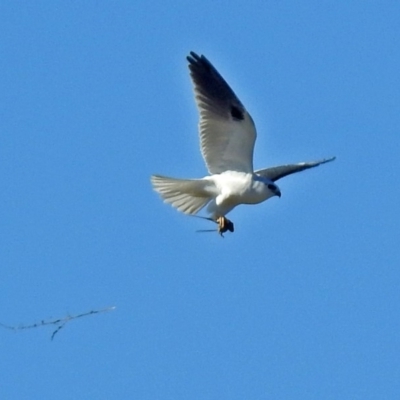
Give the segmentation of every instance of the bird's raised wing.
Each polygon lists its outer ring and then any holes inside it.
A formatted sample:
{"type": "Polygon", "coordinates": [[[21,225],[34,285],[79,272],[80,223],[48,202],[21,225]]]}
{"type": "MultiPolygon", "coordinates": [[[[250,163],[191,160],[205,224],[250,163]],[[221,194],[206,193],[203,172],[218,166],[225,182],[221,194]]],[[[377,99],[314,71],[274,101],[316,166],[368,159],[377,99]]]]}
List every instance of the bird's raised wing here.
{"type": "Polygon", "coordinates": [[[251,117],[233,91],[207,58],[191,52],[187,59],[189,63],[190,74],[194,84],[195,97],[200,114],[200,120],[199,127],[200,133],[201,151],[210,174],[217,174],[229,170],[253,173],[253,153],[256,136],[256,130],[251,117]]]}
{"type": "Polygon", "coordinates": [[[325,163],[335,160],[336,157],[331,157],[331,158],[310,162],[303,162],[296,164],[291,164],[268,168],[255,171],[255,174],[265,177],[273,181],[276,181],[288,175],[318,166],[325,163]]]}

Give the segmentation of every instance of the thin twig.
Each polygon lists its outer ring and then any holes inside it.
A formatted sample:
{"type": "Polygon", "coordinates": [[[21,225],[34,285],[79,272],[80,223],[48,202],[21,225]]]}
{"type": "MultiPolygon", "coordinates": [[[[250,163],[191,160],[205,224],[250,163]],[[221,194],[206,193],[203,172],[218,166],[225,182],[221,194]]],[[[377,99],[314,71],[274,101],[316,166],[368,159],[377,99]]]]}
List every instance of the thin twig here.
{"type": "Polygon", "coordinates": [[[0,322],[0,327],[10,330],[16,331],[36,328],[51,325],[56,325],[57,327],[53,332],[51,336],[51,340],[53,340],[56,334],[69,322],[73,320],[91,315],[108,312],[115,310],[116,306],[113,306],[102,309],[94,310],[76,315],[70,316],[69,315],[65,317],[52,320],[43,320],[39,322],[28,325],[14,326],[7,325],[0,322]]]}

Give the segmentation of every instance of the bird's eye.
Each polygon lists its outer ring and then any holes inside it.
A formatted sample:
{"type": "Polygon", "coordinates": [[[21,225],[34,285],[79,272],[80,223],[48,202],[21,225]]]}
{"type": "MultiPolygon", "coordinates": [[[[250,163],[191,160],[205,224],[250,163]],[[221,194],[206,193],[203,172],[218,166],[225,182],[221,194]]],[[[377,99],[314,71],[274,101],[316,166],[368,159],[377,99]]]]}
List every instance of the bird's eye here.
{"type": "Polygon", "coordinates": [[[273,193],[276,189],[275,185],[271,184],[268,184],[267,186],[269,190],[273,191],[273,193]]]}

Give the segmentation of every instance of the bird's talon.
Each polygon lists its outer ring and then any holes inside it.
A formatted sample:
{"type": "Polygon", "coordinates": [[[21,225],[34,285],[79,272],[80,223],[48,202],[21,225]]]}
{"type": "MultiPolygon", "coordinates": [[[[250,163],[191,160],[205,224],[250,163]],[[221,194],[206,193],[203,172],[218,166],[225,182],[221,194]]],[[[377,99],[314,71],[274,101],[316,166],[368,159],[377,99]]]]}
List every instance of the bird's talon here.
{"type": "Polygon", "coordinates": [[[231,221],[225,217],[221,216],[216,219],[216,221],[218,225],[218,232],[223,238],[223,233],[228,232],[226,231],[234,232],[234,225],[232,221],[231,221]]]}

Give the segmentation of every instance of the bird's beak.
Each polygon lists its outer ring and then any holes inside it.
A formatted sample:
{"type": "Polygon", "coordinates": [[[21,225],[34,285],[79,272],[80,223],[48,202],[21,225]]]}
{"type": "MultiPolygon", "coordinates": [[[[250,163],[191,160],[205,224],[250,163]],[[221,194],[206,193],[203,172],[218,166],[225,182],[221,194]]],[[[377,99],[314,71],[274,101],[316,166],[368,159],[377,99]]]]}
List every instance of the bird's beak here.
{"type": "Polygon", "coordinates": [[[277,189],[276,194],[279,198],[281,198],[281,194],[280,190],[278,190],[277,189]]]}

